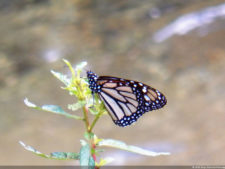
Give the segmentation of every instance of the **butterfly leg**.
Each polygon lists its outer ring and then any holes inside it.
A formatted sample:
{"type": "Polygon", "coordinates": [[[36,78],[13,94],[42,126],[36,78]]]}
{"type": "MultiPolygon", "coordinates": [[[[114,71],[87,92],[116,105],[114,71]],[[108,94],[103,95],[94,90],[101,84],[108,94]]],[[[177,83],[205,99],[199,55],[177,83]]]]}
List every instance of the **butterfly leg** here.
{"type": "Polygon", "coordinates": [[[95,92],[92,92],[93,104],[94,105],[95,104],[94,93],[95,92]]]}

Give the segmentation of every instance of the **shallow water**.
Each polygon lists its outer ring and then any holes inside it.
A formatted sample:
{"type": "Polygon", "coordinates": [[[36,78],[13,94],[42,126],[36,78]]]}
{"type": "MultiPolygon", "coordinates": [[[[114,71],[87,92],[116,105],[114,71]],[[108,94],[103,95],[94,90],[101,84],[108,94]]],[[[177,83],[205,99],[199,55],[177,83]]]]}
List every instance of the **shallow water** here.
{"type": "Polygon", "coordinates": [[[224,131],[225,125],[224,121],[225,77],[225,13],[223,8],[225,1],[220,0],[178,1],[174,0],[169,2],[159,1],[114,1],[110,0],[86,1],[76,1],[72,0],[64,1],[31,1],[19,0],[7,1],[0,1],[0,97],[0,130],[1,134],[0,147],[2,153],[0,160],[0,165],[71,165],[79,163],[71,161],[54,161],[40,158],[24,150],[17,142],[21,140],[43,152],[48,153],[56,151],[79,151],[80,146],[79,139],[82,138],[83,124],[79,122],[49,113],[36,111],[26,107],[23,102],[25,96],[38,105],[47,104],[57,104],[66,109],[66,105],[75,101],[66,91],[60,89],[61,83],[50,74],[51,69],[64,72],[69,72],[61,60],[65,58],[71,61],[74,65],[84,60],[88,62],[88,67],[98,74],[115,76],[142,81],[160,90],[167,96],[168,104],[164,109],[147,113],[133,126],[122,128],[115,126],[108,115],[102,118],[96,126],[95,131],[99,137],[119,139],[129,144],[139,146],[151,150],[172,152],[171,156],[147,157],[108,148],[104,156],[113,156],[116,160],[111,164],[116,165],[206,165],[225,164],[224,156],[225,140],[224,131]]]}

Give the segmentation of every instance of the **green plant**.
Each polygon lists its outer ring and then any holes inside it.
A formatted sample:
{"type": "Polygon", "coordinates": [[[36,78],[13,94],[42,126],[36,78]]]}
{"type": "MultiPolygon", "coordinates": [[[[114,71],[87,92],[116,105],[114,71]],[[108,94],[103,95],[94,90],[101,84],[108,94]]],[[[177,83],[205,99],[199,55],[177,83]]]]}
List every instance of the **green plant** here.
{"type": "Polygon", "coordinates": [[[26,98],[24,101],[27,106],[39,110],[41,110],[58,114],[77,120],[83,121],[85,125],[84,139],[80,140],[81,144],[80,152],[77,153],[73,152],[54,152],[49,155],[42,153],[20,141],[20,143],[25,149],[30,151],[34,153],[39,156],[50,159],[67,160],[71,159],[74,160],[79,160],[81,166],[87,166],[90,168],[98,168],[112,162],[113,158],[100,158],[98,163],[96,156],[99,156],[100,152],[104,150],[99,151],[99,147],[111,147],[120,149],[143,155],[151,156],[166,155],[170,154],[167,152],[156,152],[145,150],[141,148],[134,146],[128,145],[123,142],[117,140],[111,139],[107,139],[99,138],[93,133],[93,129],[99,119],[105,114],[108,114],[103,104],[96,94],[94,97],[94,103],[93,101],[93,97],[90,90],[88,86],[88,82],[87,78],[81,78],[80,75],[81,72],[87,63],[83,62],[76,66],[75,70],[67,60],[63,60],[69,68],[71,72],[71,78],[70,78],[63,74],[52,70],[51,73],[57,78],[64,83],[63,89],[69,91],[69,93],[77,98],[77,103],[71,104],[68,105],[68,109],[72,111],[82,110],[84,116],[78,116],[74,114],[68,113],[59,106],[55,105],[48,105],[38,106],[32,103],[26,98]],[[94,120],[90,122],[89,117],[90,115],[94,116],[94,120]]]}

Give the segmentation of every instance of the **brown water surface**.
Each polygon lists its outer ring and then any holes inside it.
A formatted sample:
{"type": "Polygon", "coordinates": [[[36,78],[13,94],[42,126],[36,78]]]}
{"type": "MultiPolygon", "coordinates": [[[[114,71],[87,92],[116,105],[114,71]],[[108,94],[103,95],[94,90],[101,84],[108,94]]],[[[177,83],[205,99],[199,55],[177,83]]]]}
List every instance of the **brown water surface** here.
{"type": "Polygon", "coordinates": [[[139,146],[150,150],[171,152],[171,156],[148,157],[111,149],[107,149],[103,156],[113,156],[115,160],[112,165],[220,165],[225,165],[225,121],[225,33],[224,0],[189,0],[174,0],[170,1],[142,0],[119,1],[109,0],[70,0],[64,1],[56,0],[32,1],[22,0],[1,0],[0,5],[0,134],[0,165],[69,165],[78,164],[77,162],[48,160],[34,155],[24,150],[17,142],[21,140],[45,153],[59,151],[78,152],[80,147],[79,139],[83,137],[82,133],[84,128],[83,123],[52,114],[33,110],[26,107],[23,102],[25,96],[38,105],[47,104],[56,104],[62,106],[65,110],[68,103],[74,103],[75,99],[65,91],[60,89],[61,83],[50,74],[51,69],[66,73],[68,70],[60,59],[65,58],[76,64],[82,61],[87,61],[91,69],[100,75],[109,75],[138,80],[157,88],[167,96],[168,104],[164,109],[147,113],[133,126],[122,128],[115,126],[109,116],[104,116],[96,126],[94,131],[99,137],[119,139],[129,144],[139,146]]]}

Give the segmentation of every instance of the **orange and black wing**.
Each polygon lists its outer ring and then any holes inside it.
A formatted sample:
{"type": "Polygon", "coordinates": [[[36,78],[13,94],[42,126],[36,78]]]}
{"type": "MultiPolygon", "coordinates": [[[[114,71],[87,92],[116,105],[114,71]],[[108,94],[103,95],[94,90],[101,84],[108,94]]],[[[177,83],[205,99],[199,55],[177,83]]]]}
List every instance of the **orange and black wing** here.
{"type": "Polygon", "coordinates": [[[99,76],[96,82],[96,86],[99,90],[97,92],[104,103],[112,119],[117,125],[122,126],[126,126],[131,124],[136,121],[141,116],[146,112],[154,110],[161,108],[165,105],[167,101],[165,97],[162,93],[155,89],[142,83],[135,81],[118,78],[114,77],[104,76],[99,76]]]}

